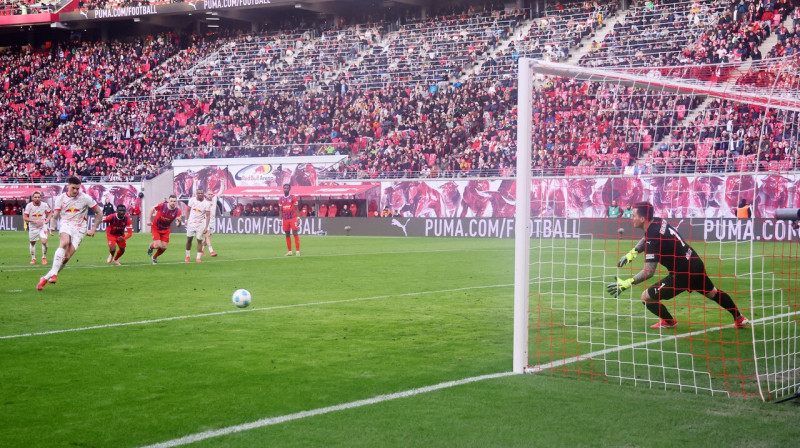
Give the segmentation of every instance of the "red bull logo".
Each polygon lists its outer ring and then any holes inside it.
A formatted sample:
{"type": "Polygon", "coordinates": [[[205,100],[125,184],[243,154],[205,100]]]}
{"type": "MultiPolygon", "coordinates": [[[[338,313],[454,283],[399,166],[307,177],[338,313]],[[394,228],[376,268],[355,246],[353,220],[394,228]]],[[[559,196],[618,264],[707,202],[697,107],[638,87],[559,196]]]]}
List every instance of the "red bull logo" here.
{"type": "Polygon", "coordinates": [[[271,164],[262,164],[258,165],[249,165],[239,170],[234,177],[236,180],[247,181],[261,182],[273,180],[275,177],[273,173],[273,168],[271,164]]]}

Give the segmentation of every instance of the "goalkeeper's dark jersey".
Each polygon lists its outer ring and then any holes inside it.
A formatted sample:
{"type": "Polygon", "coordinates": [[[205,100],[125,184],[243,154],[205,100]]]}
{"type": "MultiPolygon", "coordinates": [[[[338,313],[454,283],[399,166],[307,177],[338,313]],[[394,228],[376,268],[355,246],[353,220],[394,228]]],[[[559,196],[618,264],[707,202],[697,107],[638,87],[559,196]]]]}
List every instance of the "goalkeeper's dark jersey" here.
{"type": "Polygon", "coordinates": [[[698,267],[702,266],[702,261],[696,253],[683,239],[675,228],[660,218],[654,218],[645,233],[645,262],[658,262],[666,268],[672,273],[686,273],[690,272],[690,266],[693,265],[698,267]],[[691,261],[699,261],[699,263],[691,263],[691,261]]]}

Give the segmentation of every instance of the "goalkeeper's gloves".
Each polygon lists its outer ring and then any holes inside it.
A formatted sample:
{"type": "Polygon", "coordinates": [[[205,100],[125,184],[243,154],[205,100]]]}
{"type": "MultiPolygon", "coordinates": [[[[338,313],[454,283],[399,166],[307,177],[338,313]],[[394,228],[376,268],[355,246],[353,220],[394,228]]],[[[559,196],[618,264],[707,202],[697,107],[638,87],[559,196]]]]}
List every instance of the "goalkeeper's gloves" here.
{"type": "Polygon", "coordinates": [[[631,287],[633,283],[633,278],[625,280],[620,279],[618,276],[616,282],[607,285],[607,290],[609,294],[615,297],[619,297],[620,294],[631,287]]]}
{"type": "Polygon", "coordinates": [[[632,248],[631,250],[621,257],[618,263],[618,267],[621,268],[629,262],[633,261],[638,255],[638,253],[635,248],[632,248]]]}

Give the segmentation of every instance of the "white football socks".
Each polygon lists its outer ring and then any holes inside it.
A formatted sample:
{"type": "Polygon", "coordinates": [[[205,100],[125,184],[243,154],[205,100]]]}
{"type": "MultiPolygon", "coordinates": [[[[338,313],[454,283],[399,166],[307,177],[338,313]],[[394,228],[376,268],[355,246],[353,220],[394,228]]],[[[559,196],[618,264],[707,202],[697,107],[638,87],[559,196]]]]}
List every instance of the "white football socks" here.
{"type": "Polygon", "coordinates": [[[52,276],[58,274],[62,267],[65,253],[65,249],[59,247],[56,251],[54,257],[52,266],[50,270],[45,277],[49,280],[52,276]]]}

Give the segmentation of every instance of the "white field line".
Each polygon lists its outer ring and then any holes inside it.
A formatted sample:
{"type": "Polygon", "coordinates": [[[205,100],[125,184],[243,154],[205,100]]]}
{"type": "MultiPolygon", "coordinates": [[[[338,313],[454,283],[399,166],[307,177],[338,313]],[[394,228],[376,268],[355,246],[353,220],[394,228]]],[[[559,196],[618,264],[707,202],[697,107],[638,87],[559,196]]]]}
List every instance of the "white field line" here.
{"type": "MultiPolygon", "coordinates": [[[[514,372],[502,372],[457,380],[391,394],[377,396],[372,398],[281,416],[261,419],[256,421],[198,433],[159,443],[145,446],[140,448],[167,448],[181,446],[212,438],[265,427],[301,419],[354,408],[371,405],[430,392],[480,381],[511,376],[514,372]]],[[[712,327],[684,334],[667,336],[662,338],[611,348],[531,367],[525,370],[526,373],[537,373],[551,368],[558,367],[606,354],[634,348],[702,334],[722,328],[732,328],[732,324],[719,327],[712,327]]],[[[795,315],[797,313],[786,313],[782,315],[767,317],[755,320],[753,324],[795,315]]]]}
{"type": "MultiPolygon", "coordinates": [[[[136,321],[103,324],[90,326],[8,335],[0,335],[0,340],[68,333],[120,327],[141,325],[208,317],[247,312],[266,311],[335,304],[396,298],[401,297],[409,297],[421,295],[447,293],[474,290],[513,287],[514,283],[492,285],[474,286],[450,289],[413,292],[357,298],[277,306],[243,309],[239,309],[190,315],[185,315],[136,321]]],[[[579,278],[573,280],[591,280],[591,278],[579,278]]],[[[541,283],[541,279],[531,281],[541,283]]]]}
{"type": "MultiPolygon", "coordinates": [[[[734,328],[734,323],[729,325],[710,327],[692,332],[662,337],[658,339],[643,341],[636,343],[623,346],[614,347],[585,354],[548,363],[530,367],[525,369],[525,373],[538,373],[544,370],[562,366],[576,362],[626,350],[659,343],[701,335],[713,331],[717,331],[723,329],[734,328]]],[[[750,321],[751,323],[750,331],[752,331],[752,325],[757,324],[797,315],[796,311],[782,314],[764,317],[750,321]]]]}
{"type": "Polygon", "coordinates": [[[240,309],[200,314],[176,316],[138,321],[105,324],[83,327],[36,332],[0,336],[0,340],[49,335],[129,326],[143,325],[173,321],[248,312],[265,311],[306,307],[385,299],[433,294],[447,293],[463,291],[509,287],[513,287],[513,283],[505,284],[477,286],[440,290],[403,293],[357,298],[277,306],[245,309],[240,309]]]}
{"type": "Polygon", "coordinates": [[[412,396],[480,381],[511,376],[513,372],[503,372],[441,383],[439,384],[386,395],[380,395],[372,398],[306,411],[275,417],[261,419],[256,421],[214,430],[207,431],[190,435],[176,439],[147,446],[141,448],[164,448],[175,447],[193,443],[206,439],[223,436],[235,433],[264,427],[338,411],[346,410],[412,396]]]}

